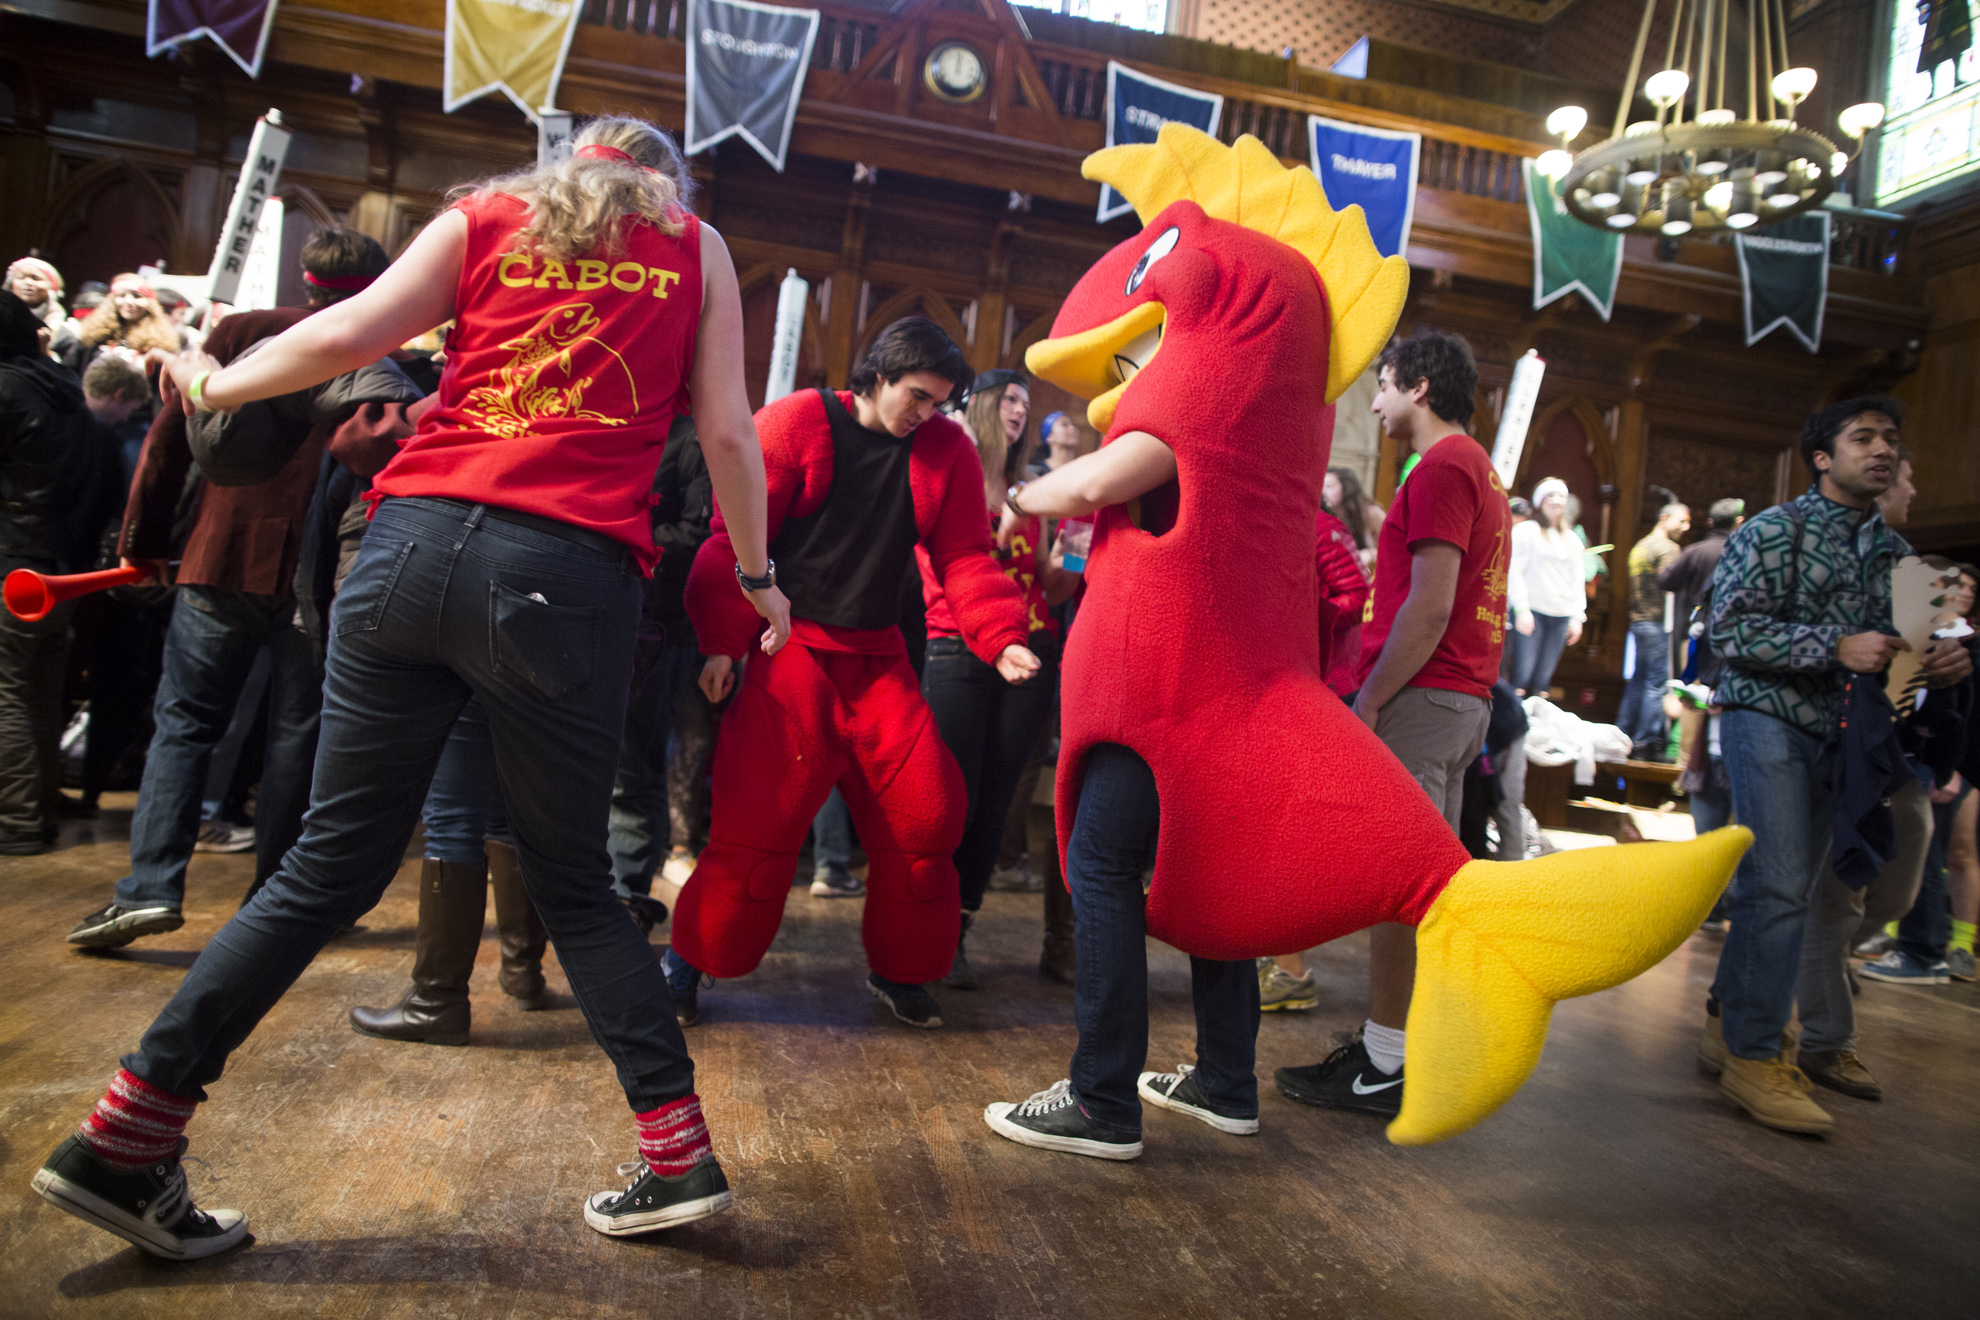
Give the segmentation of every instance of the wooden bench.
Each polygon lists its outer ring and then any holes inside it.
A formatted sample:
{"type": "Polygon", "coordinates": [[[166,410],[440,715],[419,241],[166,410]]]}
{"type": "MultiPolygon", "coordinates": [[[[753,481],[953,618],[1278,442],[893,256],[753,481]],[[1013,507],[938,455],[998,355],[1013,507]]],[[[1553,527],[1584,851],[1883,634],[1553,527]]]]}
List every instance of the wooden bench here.
{"type": "Polygon", "coordinates": [[[1669,800],[1680,770],[1675,764],[1634,760],[1596,762],[1594,785],[1585,787],[1573,784],[1573,763],[1550,767],[1528,763],[1524,801],[1543,828],[1570,829],[1568,802],[1586,796],[1615,798],[1632,806],[1655,807],[1669,800]],[[1620,796],[1615,792],[1619,782],[1622,789],[1620,796]]]}

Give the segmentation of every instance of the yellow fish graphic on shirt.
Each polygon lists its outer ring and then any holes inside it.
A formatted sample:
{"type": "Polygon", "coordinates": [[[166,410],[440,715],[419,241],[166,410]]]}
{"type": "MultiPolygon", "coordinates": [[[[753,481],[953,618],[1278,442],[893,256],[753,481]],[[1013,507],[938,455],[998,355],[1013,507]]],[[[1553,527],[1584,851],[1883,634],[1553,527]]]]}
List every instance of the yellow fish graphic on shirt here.
{"type": "Polygon", "coordinates": [[[470,390],[461,409],[493,433],[510,439],[528,433],[533,423],[546,419],[582,419],[610,426],[625,425],[629,419],[584,408],[584,397],[609,371],[622,375],[635,414],[639,407],[632,373],[620,354],[593,333],[601,325],[591,303],[575,303],[560,306],[545,314],[527,334],[499,346],[515,353],[510,362],[492,372],[493,383],[470,390]]]}

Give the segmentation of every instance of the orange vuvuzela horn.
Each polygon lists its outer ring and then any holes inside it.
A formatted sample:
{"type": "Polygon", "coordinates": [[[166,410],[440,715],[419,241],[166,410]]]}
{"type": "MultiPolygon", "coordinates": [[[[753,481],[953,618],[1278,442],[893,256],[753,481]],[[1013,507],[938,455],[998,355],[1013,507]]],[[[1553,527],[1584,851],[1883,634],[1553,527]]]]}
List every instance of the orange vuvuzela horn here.
{"type": "Polygon", "coordinates": [[[46,575],[27,569],[18,569],[8,574],[0,590],[7,608],[14,616],[25,622],[36,622],[43,618],[59,604],[84,594],[145,581],[152,576],[150,569],[140,566],[129,566],[72,575],[46,575]]]}

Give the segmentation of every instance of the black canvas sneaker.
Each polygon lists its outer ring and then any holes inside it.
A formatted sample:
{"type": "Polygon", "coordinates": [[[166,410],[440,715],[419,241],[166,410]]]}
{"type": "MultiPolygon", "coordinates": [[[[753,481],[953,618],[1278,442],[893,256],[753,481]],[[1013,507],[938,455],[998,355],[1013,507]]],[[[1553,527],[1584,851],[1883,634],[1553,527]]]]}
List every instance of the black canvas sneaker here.
{"type": "Polygon", "coordinates": [[[235,1210],[202,1211],[193,1206],[180,1158],[188,1145],[182,1136],[172,1158],[126,1172],[104,1163],[79,1135],[72,1135],[57,1147],[31,1181],[34,1191],[61,1210],[127,1240],[150,1254],[169,1259],[197,1259],[226,1251],[249,1237],[244,1214],[235,1210]]]}
{"type": "Polygon", "coordinates": [[[1121,1161],[1137,1158],[1142,1151],[1141,1137],[1101,1125],[1088,1116],[1072,1091],[1069,1079],[1063,1079],[1044,1091],[1036,1093],[1021,1103],[997,1102],[986,1106],[983,1119],[992,1130],[1012,1141],[1037,1148],[1121,1161]]]}
{"type": "Polygon", "coordinates": [[[1402,1069],[1390,1074],[1376,1068],[1358,1034],[1344,1039],[1338,1048],[1316,1065],[1277,1069],[1273,1077],[1280,1092],[1290,1099],[1312,1106],[1368,1113],[1392,1119],[1399,1114],[1404,1080],[1402,1069]]]}
{"type": "Polygon", "coordinates": [[[1215,1111],[1202,1095],[1194,1081],[1194,1065],[1180,1064],[1174,1073],[1144,1072],[1140,1074],[1137,1089],[1142,1099],[1154,1105],[1193,1117],[1220,1131],[1235,1135],[1254,1135],[1260,1130],[1257,1116],[1243,1117],[1215,1111]]]}
{"type": "Polygon", "coordinates": [[[693,1026],[698,1020],[698,993],[703,975],[683,959],[670,946],[662,956],[662,967],[674,1002],[677,1020],[682,1027],[693,1026]]]}
{"type": "Polygon", "coordinates": [[[142,937],[176,930],[184,926],[183,918],[178,908],[161,905],[127,908],[113,903],[80,921],[67,936],[67,943],[86,948],[106,948],[122,946],[142,937]]]}
{"type": "Polygon", "coordinates": [[[590,1196],[583,1214],[588,1225],[605,1235],[622,1236],[659,1230],[706,1218],[732,1207],[733,1197],[719,1163],[710,1155],[683,1174],[671,1177],[657,1174],[640,1159],[618,1166],[618,1173],[633,1179],[622,1192],[602,1191],[590,1196]]]}
{"type": "Polygon", "coordinates": [[[870,994],[887,1004],[895,1017],[909,1026],[928,1029],[939,1028],[942,1024],[937,1003],[922,985],[898,983],[882,977],[876,973],[869,973],[867,984],[870,994]]]}

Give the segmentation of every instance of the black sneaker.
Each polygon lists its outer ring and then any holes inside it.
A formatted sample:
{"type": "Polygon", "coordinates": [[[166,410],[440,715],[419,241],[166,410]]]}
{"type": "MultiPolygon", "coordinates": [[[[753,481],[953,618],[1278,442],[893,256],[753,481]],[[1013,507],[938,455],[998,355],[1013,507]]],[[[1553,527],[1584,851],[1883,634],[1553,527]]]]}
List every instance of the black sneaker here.
{"type": "Polygon", "coordinates": [[[863,881],[859,877],[848,872],[834,869],[816,871],[809,891],[811,896],[828,899],[862,897],[866,891],[863,881]]]}
{"type": "Polygon", "coordinates": [[[184,922],[179,908],[162,905],[128,908],[113,903],[79,921],[67,936],[67,943],[86,948],[106,948],[122,946],[142,937],[169,932],[181,928],[184,922]]]}
{"type": "Polygon", "coordinates": [[[674,1003],[678,1023],[683,1027],[692,1026],[698,1021],[698,992],[703,978],[701,973],[689,964],[669,945],[662,957],[662,965],[674,1003]]]}
{"type": "Polygon", "coordinates": [[[1213,1110],[1194,1082],[1194,1065],[1181,1064],[1174,1073],[1144,1072],[1140,1074],[1137,1089],[1143,1099],[1157,1106],[1193,1117],[1220,1131],[1235,1135],[1255,1135],[1259,1130],[1259,1118],[1234,1116],[1213,1110]]]}
{"type": "Polygon", "coordinates": [[[635,893],[627,896],[621,900],[643,933],[649,936],[655,927],[663,924],[668,920],[669,909],[666,903],[648,895],[635,893]]]}
{"type": "Polygon", "coordinates": [[[1276,1069],[1274,1079],[1279,1091],[1290,1099],[1312,1106],[1368,1113],[1394,1119],[1399,1113],[1402,1096],[1403,1071],[1384,1073],[1374,1066],[1363,1042],[1358,1035],[1348,1037],[1322,1061],[1312,1066],[1276,1069]]]}
{"type": "Polygon", "coordinates": [[[641,1159],[618,1166],[618,1173],[633,1179],[622,1192],[602,1191],[591,1195],[584,1208],[586,1224],[606,1235],[621,1236],[658,1230],[706,1218],[732,1207],[733,1197],[719,1163],[711,1155],[683,1174],[669,1178],[653,1172],[641,1159]]]}
{"type": "Polygon", "coordinates": [[[150,1254],[169,1259],[197,1259],[226,1251],[248,1238],[248,1224],[237,1210],[202,1211],[193,1206],[180,1158],[188,1144],[182,1136],[172,1158],[127,1173],[104,1163],[79,1135],[72,1135],[56,1148],[31,1181],[34,1191],[61,1210],[127,1240],[150,1254]]]}
{"type": "Polygon", "coordinates": [[[928,1029],[939,1028],[942,1024],[937,1003],[922,985],[897,983],[870,972],[866,982],[872,996],[887,1004],[896,1018],[909,1026],[928,1029]]]}
{"type": "Polygon", "coordinates": [[[998,1102],[986,1106],[983,1119],[995,1133],[1021,1144],[1043,1149],[1122,1161],[1134,1159],[1143,1151],[1139,1134],[1130,1134],[1101,1125],[1089,1117],[1071,1089],[1070,1080],[1061,1080],[1045,1091],[1034,1094],[1022,1103],[998,1102]]]}

